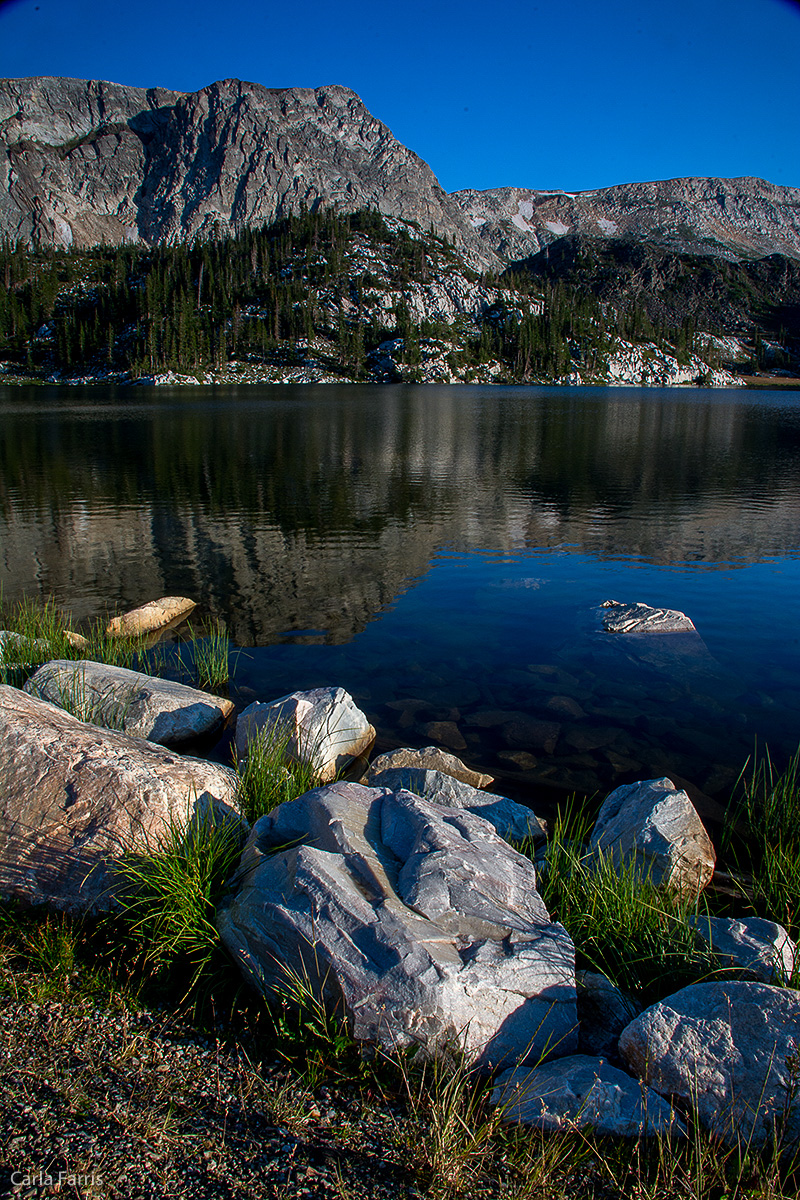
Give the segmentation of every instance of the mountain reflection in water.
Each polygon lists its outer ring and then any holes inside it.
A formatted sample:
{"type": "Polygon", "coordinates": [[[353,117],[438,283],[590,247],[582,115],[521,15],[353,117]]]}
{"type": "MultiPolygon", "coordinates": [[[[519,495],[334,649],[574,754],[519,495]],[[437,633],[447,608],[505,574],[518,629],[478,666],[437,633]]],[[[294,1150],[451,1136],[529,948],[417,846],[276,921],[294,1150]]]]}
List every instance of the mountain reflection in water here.
{"type": "Polygon", "coordinates": [[[221,617],[239,647],[235,684],[242,702],[324,682],[341,683],[357,696],[387,745],[440,741],[499,777],[506,791],[574,788],[588,793],[634,777],[674,774],[723,796],[758,738],[785,757],[800,737],[797,574],[800,539],[800,402],[787,394],[652,390],[330,386],[198,390],[0,389],[0,581],[6,603],[21,596],[53,596],[80,621],[163,594],[186,594],[198,600],[202,613],[221,617]],[[703,653],[681,653],[677,640],[659,650],[598,633],[594,610],[608,597],[682,609],[694,619],[703,653]]]}

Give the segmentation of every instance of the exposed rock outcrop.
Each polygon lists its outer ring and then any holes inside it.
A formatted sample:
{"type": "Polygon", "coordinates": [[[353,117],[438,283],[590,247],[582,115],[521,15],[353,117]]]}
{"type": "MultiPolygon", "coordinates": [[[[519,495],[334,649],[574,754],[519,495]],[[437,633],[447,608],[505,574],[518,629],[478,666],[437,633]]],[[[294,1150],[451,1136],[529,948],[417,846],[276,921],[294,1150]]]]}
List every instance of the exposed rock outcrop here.
{"type": "Polygon", "coordinates": [[[335,207],[348,213],[368,206],[452,238],[486,265],[496,261],[492,251],[483,250],[459,207],[444,193],[429,167],[368,112],[355,92],[340,86],[274,89],[233,79],[216,82],[191,94],[64,78],[38,77],[0,81],[0,236],[48,245],[71,245],[175,242],[257,226],[305,207],[335,207]]]}

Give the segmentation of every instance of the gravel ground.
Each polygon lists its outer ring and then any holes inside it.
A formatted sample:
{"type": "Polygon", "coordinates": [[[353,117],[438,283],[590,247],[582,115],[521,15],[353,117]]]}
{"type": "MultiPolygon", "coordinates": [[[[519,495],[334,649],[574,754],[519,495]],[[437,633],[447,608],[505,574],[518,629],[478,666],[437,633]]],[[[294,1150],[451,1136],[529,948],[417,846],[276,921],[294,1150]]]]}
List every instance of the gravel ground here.
{"type": "Polygon", "coordinates": [[[0,1196],[26,1197],[53,1195],[99,1197],[265,1197],[414,1197],[419,1195],[403,1162],[399,1125],[390,1105],[366,1101],[352,1085],[320,1087],[311,1093],[280,1064],[256,1070],[242,1050],[203,1038],[164,1014],[100,1008],[89,1000],[50,1001],[34,1004],[0,995],[0,1196]]]}

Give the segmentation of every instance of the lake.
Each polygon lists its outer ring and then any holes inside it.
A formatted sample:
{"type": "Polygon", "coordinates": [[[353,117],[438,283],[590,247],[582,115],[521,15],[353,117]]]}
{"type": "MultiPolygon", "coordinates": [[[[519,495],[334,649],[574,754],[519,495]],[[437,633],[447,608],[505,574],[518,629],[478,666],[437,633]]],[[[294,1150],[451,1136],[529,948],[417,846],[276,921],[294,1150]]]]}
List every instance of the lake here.
{"type": "Polygon", "coordinates": [[[323,684],[340,684],[352,693],[378,730],[380,748],[438,742],[498,778],[498,790],[542,804],[572,789],[587,795],[629,780],[671,774],[723,801],[755,744],[785,763],[800,738],[800,393],[688,390],[348,385],[181,389],[0,388],[0,582],[4,599],[53,596],[80,623],[167,593],[196,598],[201,618],[222,618],[238,649],[231,695],[241,704],[323,684]],[[633,639],[601,632],[597,609],[608,598],[680,609],[695,621],[697,639],[633,639]]]}

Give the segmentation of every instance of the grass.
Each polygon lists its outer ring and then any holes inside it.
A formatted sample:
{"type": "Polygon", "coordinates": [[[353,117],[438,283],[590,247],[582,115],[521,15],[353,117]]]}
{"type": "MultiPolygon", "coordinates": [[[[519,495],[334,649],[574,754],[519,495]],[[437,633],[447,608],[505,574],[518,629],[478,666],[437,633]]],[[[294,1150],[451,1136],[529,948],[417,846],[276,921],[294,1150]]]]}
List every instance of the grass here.
{"type": "Polygon", "coordinates": [[[795,940],[800,932],[800,748],[783,772],[778,772],[767,751],[741,774],[738,785],[738,794],[730,808],[724,831],[722,847],[735,864],[743,893],[756,915],[781,923],[795,940]]]}
{"type": "Polygon", "coordinates": [[[288,751],[293,734],[291,726],[286,723],[263,728],[248,743],[246,755],[236,767],[239,779],[238,798],[241,810],[251,824],[283,802],[294,799],[317,786],[318,781],[315,768],[310,762],[291,758],[288,751]]]}
{"type": "Polygon", "coordinates": [[[230,678],[230,640],[224,625],[219,619],[215,619],[210,625],[204,636],[196,634],[192,626],[188,626],[193,652],[193,671],[195,682],[199,688],[214,691],[226,687],[230,678]]]}
{"type": "Polygon", "coordinates": [[[183,824],[173,821],[162,840],[147,855],[124,854],[116,867],[116,882],[119,886],[118,899],[123,927],[139,949],[143,966],[157,972],[167,967],[184,966],[189,976],[187,995],[200,982],[222,944],[213,917],[226,880],[238,862],[242,841],[242,828],[237,821],[218,816],[212,807],[183,824]]]}
{"type": "Polygon", "coordinates": [[[548,842],[545,861],[539,872],[539,889],[552,916],[563,923],[576,945],[577,965],[606,975],[614,984],[648,1004],[688,984],[707,979],[718,967],[713,955],[698,946],[696,934],[686,919],[696,908],[669,890],[656,887],[631,864],[629,868],[615,868],[610,856],[588,858],[586,850],[591,825],[585,813],[578,812],[574,803],[568,803],[557,815],[548,842]]]}

